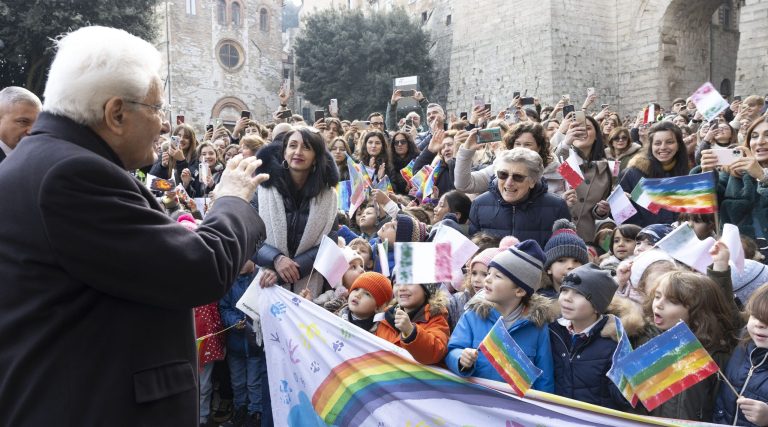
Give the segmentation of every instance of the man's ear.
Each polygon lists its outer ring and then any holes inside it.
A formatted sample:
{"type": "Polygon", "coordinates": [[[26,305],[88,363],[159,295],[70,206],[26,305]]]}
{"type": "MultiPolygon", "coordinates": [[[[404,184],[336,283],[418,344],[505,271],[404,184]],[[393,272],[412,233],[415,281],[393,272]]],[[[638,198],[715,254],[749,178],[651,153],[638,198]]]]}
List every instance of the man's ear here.
{"type": "Polygon", "coordinates": [[[124,124],[126,104],[122,98],[118,97],[111,97],[106,103],[104,107],[104,125],[113,133],[120,135],[124,134],[125,128],[124,124]]]}

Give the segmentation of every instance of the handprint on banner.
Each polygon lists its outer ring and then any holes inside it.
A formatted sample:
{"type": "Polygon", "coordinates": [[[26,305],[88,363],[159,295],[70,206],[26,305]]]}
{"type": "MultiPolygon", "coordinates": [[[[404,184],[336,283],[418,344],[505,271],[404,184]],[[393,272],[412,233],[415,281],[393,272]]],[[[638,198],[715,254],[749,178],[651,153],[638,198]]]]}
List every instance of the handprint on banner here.
{"type": "Polygon", "coordinates": [[[290,394],[293,391],[288,384],[287,380],[280,380],[280,386],[279,390],[281,393],[281,400],[284,404],[289,405],[291,402],[291,398],[290,394]]]}
{"type": "Polygon", "coordinates": [[[304,323],[299,323],[299,328],[302,332],[302,342],[303,346],[307,349],[311,349],[310,341],[315,338],[317,338],[325,344],[327,344],[325,340],[322,335],[320,330],[316,323],[313,322],[308,325],[302,324],[304,323]]]}
{"type": "Polygon", "coordinates": [[[270,306],[270,313],[276,318],[280,321],[282,321],[282,318],[280,316],[286,312],[286,305],[282,302],[278,301],[270,306]]]}

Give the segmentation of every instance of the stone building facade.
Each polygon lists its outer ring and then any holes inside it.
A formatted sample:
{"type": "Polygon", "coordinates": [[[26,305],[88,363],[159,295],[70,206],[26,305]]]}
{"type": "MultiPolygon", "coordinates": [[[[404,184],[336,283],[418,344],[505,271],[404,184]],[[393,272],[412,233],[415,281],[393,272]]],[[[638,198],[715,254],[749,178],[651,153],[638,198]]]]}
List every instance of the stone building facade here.
{"type": "Polygon", "coordinates": [[[163,54],[165,78],[165,94],[173,110],[170,117],[173,125],[177,115],[185,115],[185,121],[201,131],[217,117],[231,127],[240,116],[242,110],[250,110],[253,118],[261,121],[268,120],[278,104],[277,94],[282,80],[282,0],[179,0],[174,2],[166,1],[158,3],[158,48],[163,54]]]}
{"type": "Polygon", "coordinates": [[[541,0],[534,2],[522,0],[365,0],[304,0],[303,14],[326,7],[356,7],[371,12],[403,6],[430,34],[432,42],[431,51],[438,75],[434,92],[429,98],[446,106],[449,111],[467,111],[476,95],[481,95],[495,106],[507,106],[514,90],[538,97],[546,104],[554,103],[564,94],[569,94],[574,103],[583,102],[588,87],[597,88],[598,104],[607,103],[624,113],[629,113],[654,100],[667,107],[675,97],[687,98],[702,82],[710,81],[726,95],[746,94],[766,89],[768,0],[541,0]],[[748,38],[741,37],[740,25],[750,28],[748,38]]]}

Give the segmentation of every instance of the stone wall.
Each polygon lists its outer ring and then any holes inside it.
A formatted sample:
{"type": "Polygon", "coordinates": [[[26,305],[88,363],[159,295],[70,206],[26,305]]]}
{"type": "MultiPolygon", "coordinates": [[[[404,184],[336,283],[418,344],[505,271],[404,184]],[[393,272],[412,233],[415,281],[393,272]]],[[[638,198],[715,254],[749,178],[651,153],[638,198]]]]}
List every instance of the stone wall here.
{"type": "MultiPolygon", "coordinates": [[[[170,90],[166,86],[166,92],[174,111],[170,114],[174,124],[176,114],[184,114],[187,123],[192,124],[200,131],[216,117],[222,118],[225,123],[232,124],[239,118],[241,109],[251,110],[253,118],[261,121],[268,119],[278,103],[277,93],[282,80],[281,49],[281,2],[277,0],[249,1],[226,0],[226,24],[220,25],[218,17],[218,1],[199,0],[169,2],[170,78],[170,90]],[[238,48],[239,65],[231,69],[223,66],[219,58],[219,47],[227,41],[238,48]],[[239,3],[241,14],[240,26],[232,24],[232,3],[239,3]],[[263,9],[267,15],[267,30],[262,32],[260,18],[263,9]],[[189,13],[190,1],[195,1],[195,14],[189,13]]],[[[166,26],[160,29],[161,39],[166,33],[166,26]]],[[[161,49],[165,61],[169,61],[165,49],[161,49]]],[[[161,22],[165,25],[164,7],[161,22]]]]}
{"type": "Polygon", "coordinates": [[[741,10],[740,22],[741,38],[739,46],[736,70],[736,77],[735,94],[745,97],[752,94],[763,95],[768,94],[768,0],[745,0],[741,10]]]}

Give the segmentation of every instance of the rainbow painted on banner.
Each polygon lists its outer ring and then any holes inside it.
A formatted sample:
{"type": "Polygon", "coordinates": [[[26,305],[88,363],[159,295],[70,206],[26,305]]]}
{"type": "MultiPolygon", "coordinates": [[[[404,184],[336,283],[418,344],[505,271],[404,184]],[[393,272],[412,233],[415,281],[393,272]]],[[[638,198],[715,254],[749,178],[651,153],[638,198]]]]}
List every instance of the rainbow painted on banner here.
{"type": "Polygon", "coordinates": [[[705,173],[666,178],[649,179],[643,178],[639,184],[651,203],[668,211],[686,213],[716,213],[717,205],[714,171],[705,173]]]}
{"type": "Polygon", "coordinates": [[[534,365],[523,351],[509,334],[504,326],[503,319],[500,317],[480,344],[479,349],[499,373],[520,397],[523,397],[535,381],[543,372],[534,365]]]}
{"type": "Polygon", "coordinates": [[[681,322],[620,359],[618,363],[637,396],[646,408],[651,411],[671,398],[715,373],[719,370],[718,366],[685,323],[681,322]]]}
{"type": "Polygon", "coordinates": [[[312,398],[312,404],[316,412],[328,425],[339,426],[358,426],[381,406],[394,401],[437,399],[457,400],[476,406],[492,408],[509,406],[509,397],[481,386],[470,383],[463,379],[434,369],[385,350],[380,350],[345,361],[334,368],[316,390],[312,398]]]}

